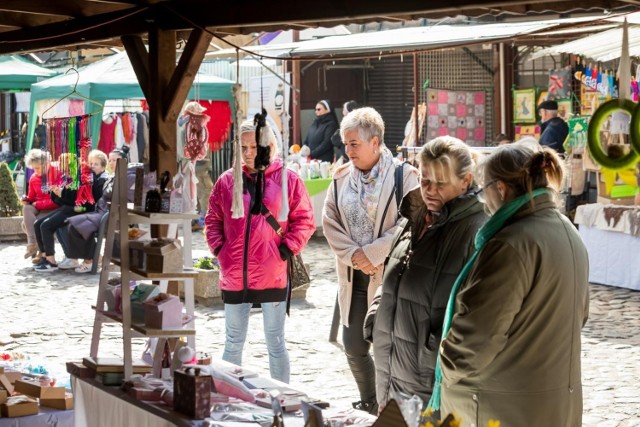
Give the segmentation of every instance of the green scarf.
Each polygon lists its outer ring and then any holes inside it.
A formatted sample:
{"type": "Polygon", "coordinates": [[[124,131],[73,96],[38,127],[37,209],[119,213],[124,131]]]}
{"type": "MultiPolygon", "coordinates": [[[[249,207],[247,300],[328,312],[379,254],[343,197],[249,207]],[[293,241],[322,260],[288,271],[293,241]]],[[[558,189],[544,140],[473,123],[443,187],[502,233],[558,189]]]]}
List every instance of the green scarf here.
{"type": "MultiPolygon", "coordinates": [[[[535,190],[530,194],[527,193],[512,200],[501,207],[477,233],[474,241],[476,250],[464,266],[453,285],[448,301],[443,323],[442,340],[444,341],[451,327],[452,319],[454,314],[456,297],[461,284],[465,281],[480,252],[487,242],[492,238],[503,228],[505,223],[528,202],[533,198],[548,192],[548,188],[540,188],[535,190]]],[[[441,362],[441,354],[438,352],[435,371],[435,381],[432,395],[430,400],[428,406],[434,410],[440,409],[442,375],[441,362]]]]}

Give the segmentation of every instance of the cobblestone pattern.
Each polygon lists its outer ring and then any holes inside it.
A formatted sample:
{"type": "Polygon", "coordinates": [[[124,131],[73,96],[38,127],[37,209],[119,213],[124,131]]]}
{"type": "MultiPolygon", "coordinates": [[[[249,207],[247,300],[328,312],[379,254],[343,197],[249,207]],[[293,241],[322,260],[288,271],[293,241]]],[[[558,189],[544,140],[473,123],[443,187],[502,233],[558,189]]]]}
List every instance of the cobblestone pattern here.
{"type": "MultiPolygon", "coordinates": [[[[90,306],[95,303],[99,276],[72,272],[37,273],[32,270],[30,260],[23,260],[24,243],[0,243],[0,352],[20,352],[30,356],[34,362],[42,361],[64,382],[64,361],[79,360],[89,353],[94,313],[90,306]]],[[[640,292],[592,284],[591,292],[590,318],[583,331],[583,358],[584,426],[621,427],[640,426],[640,309],[640,292]]],[[[314,238],[303,253],[304,260],[311,265],[312,283],[305,300],[293,301],[286,328],[288,347],[291,358],[291,383],[312,395],[345,406],[359,399],[356,387],[347,366],[340,343],[329,343],[328,338],[336,295],[334,264],[331,252],[324,238],[314,238]]],[[[222,308],[197,306],[197,350],[211,353],[213,357],[221,357],[224,339],[224,320],[222,308]]],[[[251,316],[244,356],[244,367],[268,374],[268,359],[262,333],[262,318],[257,310],[251,316]]],[[[110,324],[105,326],[100,347],[100,356],[121,356],[121,326],[110,324]]],[[[194,257],[209,254],[201,232],[194,235],[194,257]]],[[[134,358],[141,354],[146,340],[136,339],[134,345],[134,358]]]]}

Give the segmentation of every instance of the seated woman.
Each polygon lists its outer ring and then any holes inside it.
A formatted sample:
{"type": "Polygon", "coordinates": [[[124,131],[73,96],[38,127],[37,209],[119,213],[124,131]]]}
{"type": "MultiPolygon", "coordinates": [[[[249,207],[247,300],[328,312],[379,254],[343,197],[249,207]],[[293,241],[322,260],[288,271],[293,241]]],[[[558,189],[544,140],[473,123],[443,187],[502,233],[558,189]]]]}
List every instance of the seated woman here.
{"type": "MultiPolygon", "coordinates": [[[[108,205],[112,197],[114,179],[111,175],[106,181],[103,188],[102,197],[96,202],[94,211],[74,216],[67,219],[68,225],[66,231],[67,246],[64,248],[67,259],[73,260],[77,265],[74,270],[77,273],[87,273],[91,271],[93,266],[93,255],[96,249],[96,242],[93,235],[98,231],[102,218],[108,211],[108,205]],[[82,264],[77,263],[76,259],[84,259],[82,264]]],[[[109,154],[108,165],[108,170],[115,171],[117,160],[121,158],[128,159],[128,154],[129,150],[128,146],[124,145],[120,148],[116,148],[109,154]]]]}
{"type": "Polygon", "coordinates": [[[50,157],[49,153],[39,149],[31,149],[25,157],[25,162],[27,167],[31,168],[34,172],[29,180],[29,186],[28,193],[22,198],[23,210],[23,220],[22,227],[27,237],[27,248],[23,258],[31,258],[36,257],[38,250],[35,233],[34,224],[37,219],[47,215],[59,207],[56,203],[52,201],[50,195],[42,190],[42,179],[43,169],[49,165],[50,157]]]}
{"type": "MultiPolygon", "coordinates": [[[[39,249],[42,254],[39,262],[34,269],[39,272],[51,272],[59,268],[55,258],[55,252],[54,235],[58,229],[65,226],[67,219],[84,211],[94,211],[94,202],[76,206],[77,191],[59,185],[52,188],[51,199],[62,207],[47,216],[36,221],[34,227],[39,249]]],[[[107,177],[105,170],[107,163],[107,155],[99,150],[94,150],[89,153],[88,161],[92,171],[92,192],[93,200],[99,200],[102,195],[102,190],[107,177]]],[[[73,261],[64,260],[62,265],[73,264],[73,261]]]]}

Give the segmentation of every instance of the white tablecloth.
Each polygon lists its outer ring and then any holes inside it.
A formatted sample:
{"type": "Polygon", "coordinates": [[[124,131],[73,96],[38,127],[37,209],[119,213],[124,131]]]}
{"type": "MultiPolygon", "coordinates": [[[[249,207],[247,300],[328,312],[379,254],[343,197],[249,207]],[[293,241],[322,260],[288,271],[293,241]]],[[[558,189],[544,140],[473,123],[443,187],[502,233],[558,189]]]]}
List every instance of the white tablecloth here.
{"type": "Polygon", "coordinates": [[[640,238],[625,233],[594,228],[581,224],[578,229],[589,254],[589,282],[628,288],[640,291],[640,238]]]}

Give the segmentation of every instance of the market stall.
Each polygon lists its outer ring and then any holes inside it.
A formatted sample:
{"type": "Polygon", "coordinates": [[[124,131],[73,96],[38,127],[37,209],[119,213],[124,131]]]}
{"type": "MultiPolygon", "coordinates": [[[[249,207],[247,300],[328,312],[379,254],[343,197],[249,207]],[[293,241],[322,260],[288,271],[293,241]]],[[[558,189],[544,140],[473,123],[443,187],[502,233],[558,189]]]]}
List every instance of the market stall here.
{"type": "Polygon", "coordinates": [[[638,255],[640,251],[640,207],[632,207],[597,204],[578,206],[574,222],[579,225],[579,231],[589,254],[589,281],[593,283],[624,287],[640,291],[640,263],[638,263],[638,255]]]}
{"type": "MultiPolygon", "coordinates": [[[[87,114],[102,113],[102,108],[107,100],[121,99],[142,99],[144,96],[133,67],[125,51],[89,65],[75,72],[64,74],[32,85],[32,90],[29,124],[27,136],[28,147],[31,147],[39,114],[48,108],[55,102],[63,98],[94,102],[84,102],[81,113],[87,114]],[[51,100],[51,104],[45,104],[44,100],[51,100]],[[70,93],[75,89],[76,93],[70,93]]],[[[188,95],[188,99],[225,100],[233,107],[232,81],[205,74],[198,73],[188,95]]],[[[46,114],[45,118],[78,115],[69,113],[72,106],[57,105],[46,114]]],[[[98,144],[101,123],[100,116],[91,122],[91,134],[94,147],[98,144]]]]}

